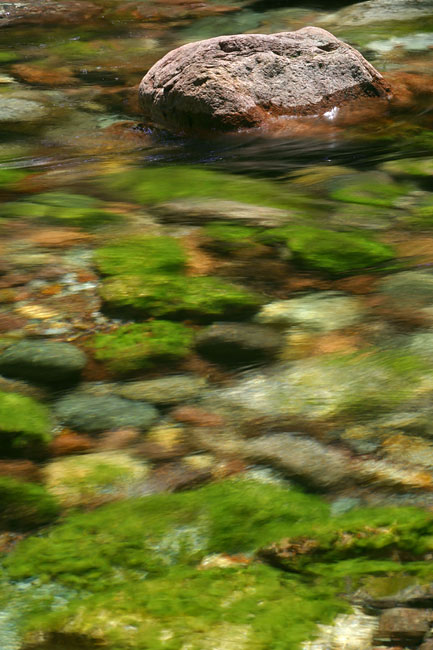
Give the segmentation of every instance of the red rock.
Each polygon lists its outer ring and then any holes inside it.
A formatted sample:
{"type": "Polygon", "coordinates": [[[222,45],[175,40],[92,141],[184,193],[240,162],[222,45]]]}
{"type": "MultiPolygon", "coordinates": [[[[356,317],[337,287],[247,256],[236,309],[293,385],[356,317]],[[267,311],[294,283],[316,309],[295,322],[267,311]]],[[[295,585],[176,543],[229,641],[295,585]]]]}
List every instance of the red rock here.
{"type": "Polygon", "coordinates": [[[321,115],[337,106],[359,106],[360,100],[368,100],[374,104],[386,104],[390,96],[390,88],[381,75],[354,49],[323,29],[312,27],[306,27],[298,31],[275,34],[244,34],[218,37],[185,45],[170,52],[152,67],[142,81],[139,88],[140,103],[146,119],[163,127],[189,131],[204,129],[232,130],[262,126],[277,117],[290,116],[321,115]]]}
{"type": "Polygon", "coordinates": [[[197,407],[189,406],[183,406],[173,410],[170,415],[176,421],[198,426],[211,427],[216,427],[224,425],[224,419],[220,416],[214,413],[209,412],[197,407]]]}
{"type": "Polygon", "coordinates": [[[60,435],[56,436],[49,446],[50,453],[54,456],[62,456],[89,451],[95,447],[95,441],[90,437],[83,434],[79,434],[72,431],[64,430],[60,435]]]}
{"type": "Polygon", "coordinates": [[[130,428],[126,429],[122,429],[106,432],[99,437],[96,447],[99,451],[105,451],[122,449],[130,447],[140,439],[140,433],[138,429],[130,428]]]}

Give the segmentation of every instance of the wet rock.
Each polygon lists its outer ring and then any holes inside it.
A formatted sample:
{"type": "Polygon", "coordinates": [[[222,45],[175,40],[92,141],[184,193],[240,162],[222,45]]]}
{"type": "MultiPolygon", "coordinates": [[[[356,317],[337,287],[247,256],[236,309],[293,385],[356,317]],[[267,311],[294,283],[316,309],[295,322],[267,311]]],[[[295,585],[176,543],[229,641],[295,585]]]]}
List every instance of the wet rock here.
{"type": "Polygon", "coordinates": [[[386,303],[391,307],[397,315],[410,312],[413,318],[414,311],[418,311],[423,318],[427,321],[433,320],[433,274],[428,271],[404,271],[387,277],[378,284],[378,290],[386,299],[386,303]]]}
{"type": "Polygon", "coordinates": [[[327,332],[352,326],[360,322],[365,314],[364,310],[357,299],[337,292],[325,291],[287,300],[272,302],[262,308],[255,318],[256,322],[284,326],[298,326],[303,329],[321,332],[327,332]]]}
{"type": "Polygon", "coordinates": [[[33,122],[37,122],[44,119],[49,115],[49,111],[45,105],[34,100],[15,97],[2,96],[4,97],[0,97],[0,123],[33,122]]]}
{"type": "Polygon", "coordinates": [[[328,489],[341,484],[351,479],[351,468],[345,456],[340,452],[330,449],[311,439],[291,433],[281,433],[257,438],[246,442],[243,447],[243,451],[248,458],[263,463],[270,463],[306,483],[317,488],[328,489]]]}
{"type": "Polygon", "coordinates": [[[417,584],[417,578],[412,576],[396,575],[397,576],[375,577],[368,578],[360,589],[356,591],[351,600],[355,603],[369,608],[382,609],[386,609],[398,607],[430,607],[433,603],[433,585],[429,584],[423,585],[417,584]]]}
{"type": "Polygon", "coordinates": [[[433,650],[433,639],[427,639],[427,640],[423,642],[419,648],[419,650],[433,650]]]}
{"type": "Polygon", "coordinates": [[[397,607],[386,610],[382,613],[379,619],[379,626],[376,635],[377,640],[395,641],[404,643],[412,641],[421,640],[429,630],[432,619],[432,614],[431,610],[397,607]]]}
{"type": "Polygon", "coordinates": [[[201,427],[219,427],[224,425],[224,420],[220,415],[195,406],[182,406],[171,411],[171,417],[176,421],[201,427]]]}
{"type": "Polygon", "coordinates": [[[430,0],[369,0],[366,2],[360,2],[341,10],[337,13],[329,16],[324,20],[322,20],[322,24],[337,24],[340,26],[350,26],[367,25],[371,23],[381,23],[385,21],[405,21],[420,18],[431,15],[431,4],[430,0]]]}
{"type": "Polygon", "coordinates": [[[129,427],[131,428],[120,429],[106,432],[99,437],[96,445],[97,451],[110,451],[129,448],[139,441],[141,437],[141,432],[136,428],[129,427]]]}
{"type": "Polygon", "coordinates": [[[324,30],[312,27],[306,27],[298,31],[267,35],[251,34],[218,37],[185,45],[169,53],[151,68],[140,84],[139,92],[141,105],[146,118],[158,124],[176,129],[213,128],[226,130],[259,126],[274,116],[312,114],[322,113],[336,106],[359,99],[370,98],[386,100],[389,90],[381,75],[355,50],[324,30]]]}
{"type": "Polygon", "coordinates": [[[196,346],[199,352],[212,360],[230,365],[265,360],[276,355],[282,346],[282,340],[280,335],[266,326],[247,323],[235,323],[217,322],[200,332],[196,340],[196,346]]]}
{"type": "Polygon", "coordinates": [[[181,426],[168,423],[163,423],[150,429],[144,441],[135,446],[134,453],[149,459],[156,461],[172,460],[187,455],[191,450],[191,446],[190,442],[187,438],[185,429],[181,426]]]}
{"type": "Polygon", "coordinates": [[[206,388],[207,384],[206,379],[192,375],[175,375],[161,378],[141,381],[132,381],[125,384],[116,389],[115,393],[120,396],[131,400],[142,400],[157,404],[174,404],[191,400],[198,396],[206,388]]]}
{"type": "Polygon", "coordinates": [[[47,384],[70,383],[77,381],[86,363],[86,357],[83,352],[71,344],[65,343],[35,340],[29,340],[19,342],[10,346],[0,354],[0,372],[9,377],[37,381],[47,384]]]}
{"type": "Polygon", "coordinates": [[[142,430],[148,429],[158,416],[156,409],[152,406],[144,402],[135,402],[116,396],[97,396],[74,393],[58,401],[55,406],[55,411],[59,419],[66,425],[79,431],[93,433],[128,427],[136,427],[142,430]]]}
{"type": "Polygon", "coordinates": [[[152,207],[151,211],[164,221],[201,225],[209,221],[226,221],[240,223],[253,226],[276,227],[283,225],[290,220],[290,212],[280,209],[263,206],[257,206],[241,202],[225,200],[215,200],[211,201],[187,199],[161,203],[152,207]]]}
{"type": "Polygon", "coordinates": [[[3,2],[0,6],[0,27],[22,24],[49,25],[59,26],[58,25],[80,24],[85,23],[95,17],[102,11],[102,7],[99,7],[93,3],[79,0],[68,0],[68,2],[59,2],[52,0],[46,0],[42,3],[35,0],[26,0],[18,2],[3,2]]]}
{"type": "Polygon", "coordinates": [[[212,478],[212,474],[210,468],[193,468],[181,462],[169,462],[161,465],[153,470],[149,477],[149,489],[153,492],[172,492],[192,488],[212,478]]]}
{"type": "Polygon", "coordinates": [[[54,438],[49,447],[50,452],[52,456],[65,456],[82,452],[87,452],[95,447],[95,441],[83,434],[78,434],[71,431],[64,431],[54,438]]]}
{"type": "MultiPolygon", "coordinates": [[[[302,645],[302,650],[363,650],[372,647],[374,634],[377,627],[377,619],[373,616],[369,616],[356,607],[353,612],[349,614],[342,614],[337,616],[332,625],[320,625],[320,634],[318,638],[312,641],[309,641],[302,645]]],[[[396,648],[387,650],[398,650],[396,648]]]]}
{"type": "Polygon", "coordinates": [[[148,467],[141,461],[134,459],[122,451],[93,453],[82,456],[71,456],[67,458],[53,461],[46,466],[43,471],[46,488],[63,506],[68,508],[80,506],[92,507],[124,497],[130,496],[137,492],[147,477],[148,467]]]}
{"type": "Polygon", "coordinates": [[[278,364],[264,370],[249,373],[227,388],[209,392],[201,404],[210,409],[220,407],[232,415],[234,410],[238,418],[249,420],[256,416],[279,417],[300,417],[308,421],[326,419],[339,415],[351,418],[358,422],[361,415],[370,417],[390,411],[407,401],[423,394],[429,394],[433,389],[430,372],[419,365],[419,359],[406,356],[377,353],[369,355],[357,354],[341,355],[337,354],[298,360],[290,364],[278,364]]]}

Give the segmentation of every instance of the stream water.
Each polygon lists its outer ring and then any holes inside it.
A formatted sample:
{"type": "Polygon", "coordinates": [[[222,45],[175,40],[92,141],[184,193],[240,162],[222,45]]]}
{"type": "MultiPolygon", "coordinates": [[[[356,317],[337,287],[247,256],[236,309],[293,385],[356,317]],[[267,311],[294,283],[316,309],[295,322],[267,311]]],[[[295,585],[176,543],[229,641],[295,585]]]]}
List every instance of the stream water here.
{"type": "Polygon", "coordinates": [[[375,634],[382,604],[350,619],[354,591],[382,579],[383,593],[431,583],[433,469],[433,7],[431,0],[304,1],[270,0],[25,0],[0,4],[0,550],[2,554],[0,636],[1,650],[94,650],[271,650],[372,648],[384,643],[420,648],[424,636],[375,634]],[[252,131],[193,138],[158,131],[141,121],[136,89],[145,72],[168,51],[185,43],[224,34],[292,31],[308,25],[323,27],[354,46],[391,82],[395,99],[382,115],[312,117],[271,133],[252,131]],[[310,646],[318,622],[331,624],[340,613],[339,631],[310,646]]]}

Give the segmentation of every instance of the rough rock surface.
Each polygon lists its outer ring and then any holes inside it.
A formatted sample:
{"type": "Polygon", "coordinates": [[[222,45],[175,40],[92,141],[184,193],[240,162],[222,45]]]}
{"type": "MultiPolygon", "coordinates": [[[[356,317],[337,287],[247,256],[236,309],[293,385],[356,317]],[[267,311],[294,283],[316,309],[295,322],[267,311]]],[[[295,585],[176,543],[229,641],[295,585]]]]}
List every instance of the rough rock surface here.
{"type": "Polygon", "coordinates": [[[365,98],[386,99],[390,90],[380,74],[354,49],[323,29],[312,27],[306,27],[297,31],[274,34],[246,34],[218,37],[185,45],[170,52],[152,67],[142,81],[139,88],[140,103],[146,118],[159,125],[176,129],[213,128],[227,130],[260,126],[273,117],[323,114],[334,107],[365,98]]]}

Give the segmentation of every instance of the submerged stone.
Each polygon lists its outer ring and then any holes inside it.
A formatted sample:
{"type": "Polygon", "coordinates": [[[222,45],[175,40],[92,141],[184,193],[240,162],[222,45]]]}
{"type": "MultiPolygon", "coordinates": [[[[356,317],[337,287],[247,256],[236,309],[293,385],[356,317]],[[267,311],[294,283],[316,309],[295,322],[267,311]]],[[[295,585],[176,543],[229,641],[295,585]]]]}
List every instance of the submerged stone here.
{"type": "Polygon", "coordinates": [[[73,345],[68,343],[34,340],[28,340],[19,342],[10,346],[0,354],[0,372],[9,377],[34,381],[39,381],[46,384],[71,383],[77,381],[86,363],[86,355],[79,349],[73,345]]]}
{"type": "Polygon", "coordinates": [[[157,418],[158,414],[155,408],[145,402],[135,402],[116,396],[96,396],[77,393],[66,396],[55,404],[55,412],[60,420],[73,429],[93,433],[129,427],[136,427],[140,429],[148,429],[157,418]]]}
{"type": "Polygon", "coordinates": [[[138,493],[148,473],[148,467],[142,462],[133,458],[124,452],[117,450],[113,452],[106,452],[92,453],[80,456],[70,456],[64,459],[55,460],[46,465],[43,471],[46,489],[56,498],[61,505],[68,508],[80,507],[92,507],[138,493]]]}
{"type": "Polygon", "coordinates": [[[174,404],[181,402],[192,400],[201,394],[207,387],[207,382],[205,378],[181,374],[183,375],[177,375],[139,381],[131,381],[121,386],[115,390],[116,394],[131,400],[143,400],[158,404],[174,404]]]}
{"type": "Polygon", "coordinates": [[[185,45],[170,52],[152,67],[140,84],[139,95],[141,106],[145,117],[156,124],[179,130],[210,129],[228,130],[261,126],[273,117],[299,115],[321,114],[335,107],[359,100],[386,101],[391,91],[383,78],[356,50],[324,30],[314,27],[306,27],[297,31],[274,34],[242,34],[218,37],[185,45]]]}
{"type": "Polygon", "coordinates": [[[247,323],[216,322],[198,334],[196,341],[196,345],[200,353],[215,361],[228,364],[245,363],[269,359],[276,355],[281,348],[283,342],[281,336],[273,330],[263,325],[258,325],[247,323]]]}
{"type": "Polygon", "coordinates": [[[323,291],[296,298],[273,302],[264,306],[254,319],[258,322],[282,326],[297,326],[303,329],[321,332],[328,332],[355,325],[363,320],[365,313],[358,299],[337,292],[323,291]]]}

